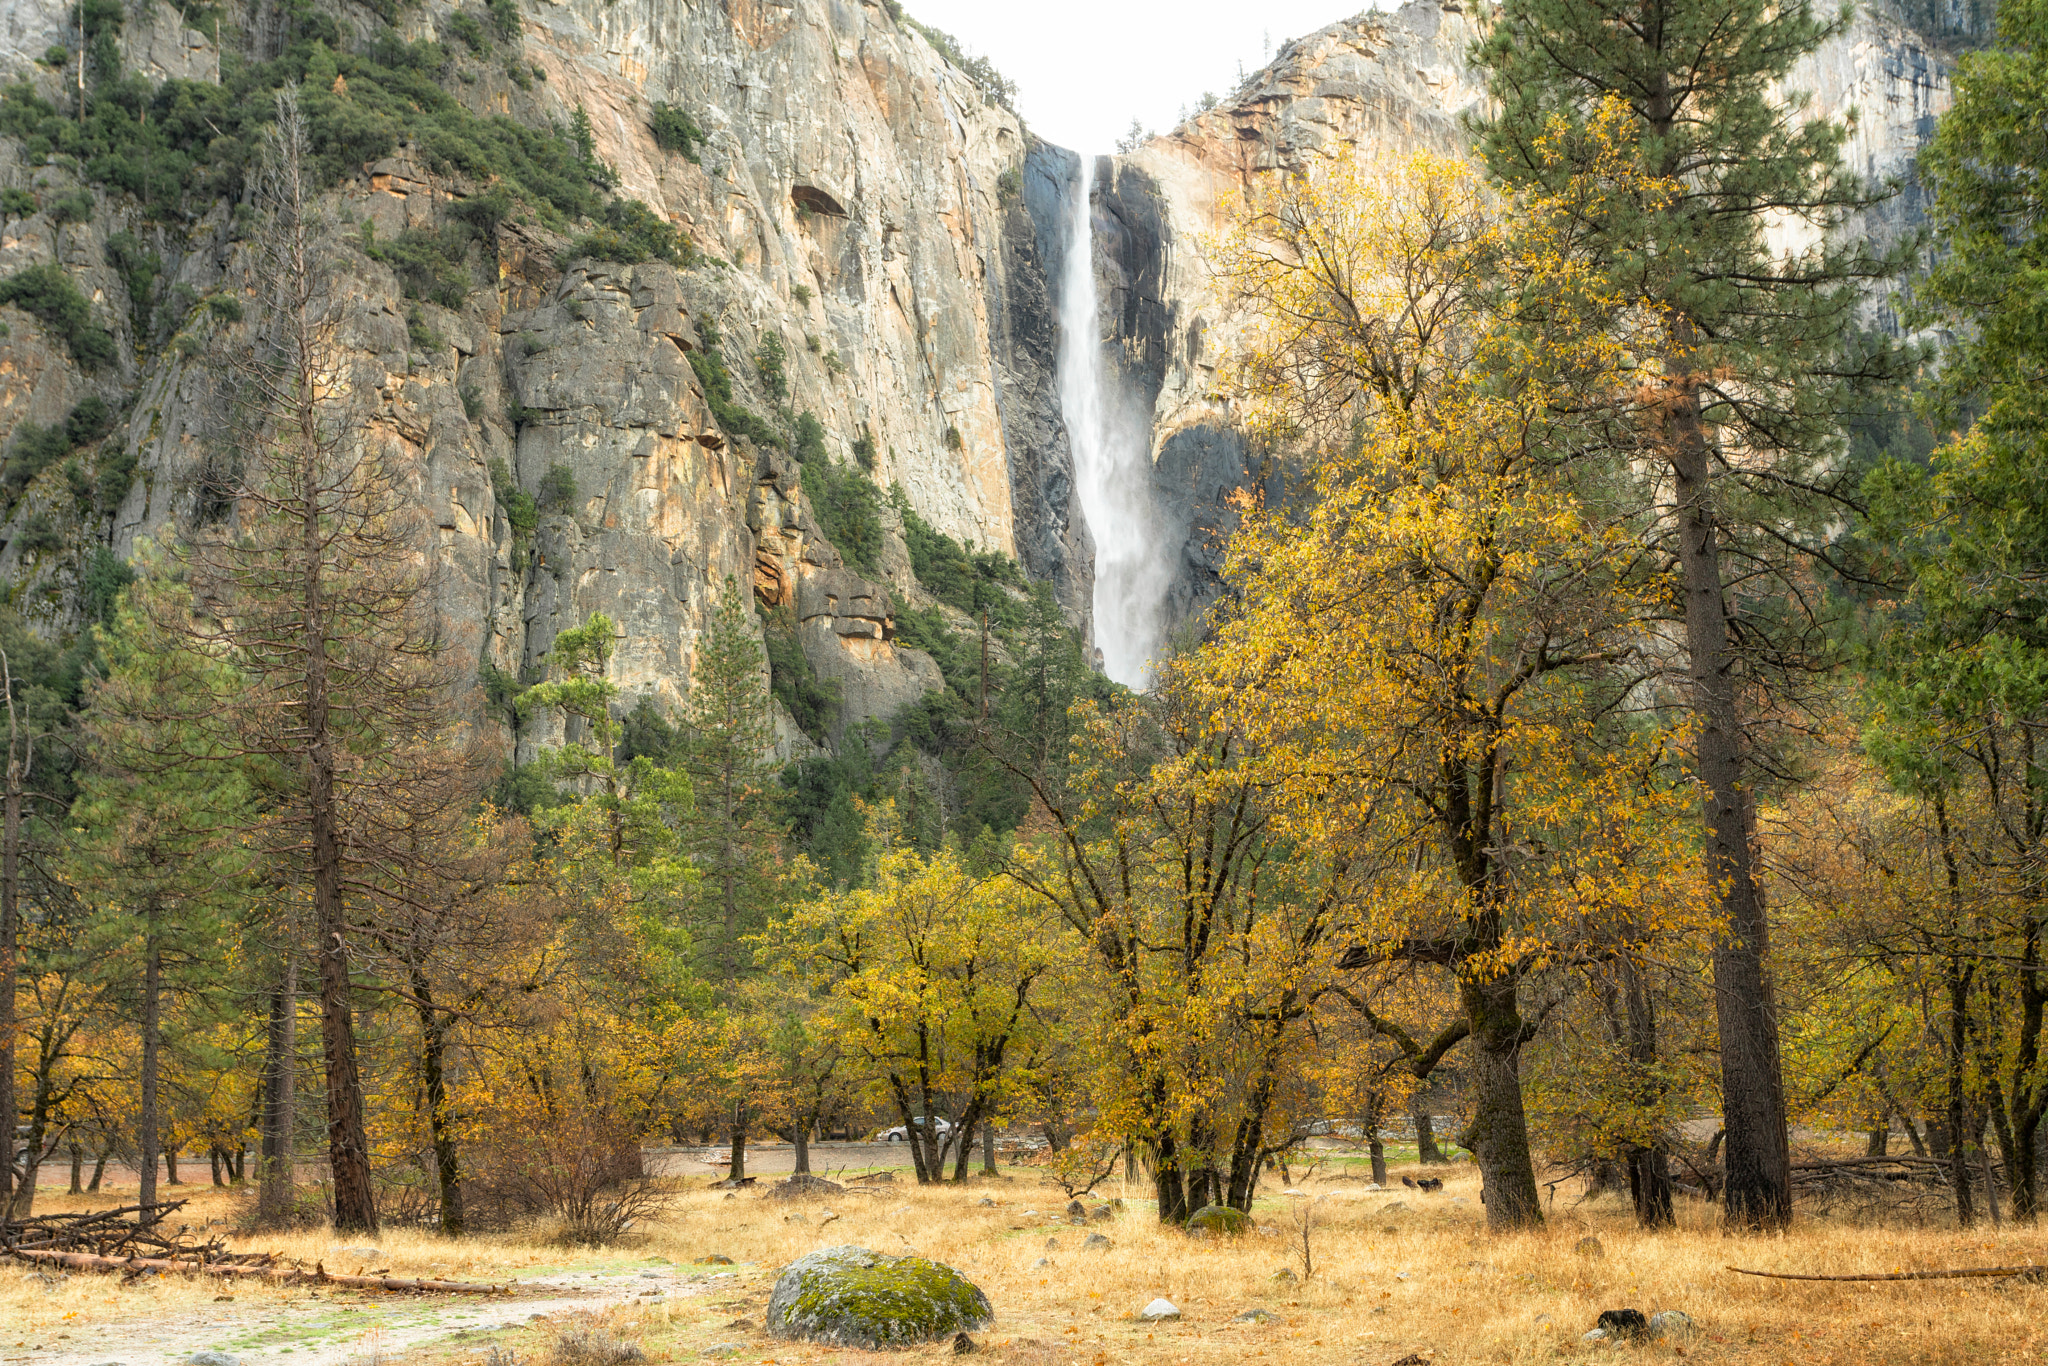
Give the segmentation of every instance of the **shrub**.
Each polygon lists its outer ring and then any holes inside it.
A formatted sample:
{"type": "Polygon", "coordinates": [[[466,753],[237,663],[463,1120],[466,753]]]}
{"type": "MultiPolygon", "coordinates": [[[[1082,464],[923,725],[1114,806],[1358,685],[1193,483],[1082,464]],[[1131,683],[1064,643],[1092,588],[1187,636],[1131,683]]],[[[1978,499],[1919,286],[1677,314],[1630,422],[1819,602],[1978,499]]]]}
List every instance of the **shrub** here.
{"type": "Polygon", "coordinates": [[[1008,202],[1018,197],[1021,192],[1021,170],[1013,165],[1001,172],[997,180],[998,198],[1000,202],[1008,202]]]}
{"type": "Polygon", "coordinates": [[[535,500],[538,510],[543,513],[572,511],[578,501],[579,493],[573,470],[565,465],[557,464],[552,466],[543,478],[535,500]]]}
{"type": "Polygon", "coordinates": [[[779,334],[771,331],[764,334],[754,354],[753,362],[764,391],[778,402],[787,396],[788,388],[786,368],[787,356],[786,348],[779,334]]]}
{"type": "Polygon", "coordinates": [[[408,309],[407,316],[408,339],[413,346],[423,351],[437,351],[446,347],[445,339],[427,324],[419,309],[415,306],[408,309]]]}
{"type": "Polygon", "coordinates": [[[530,540],[538,527],[539,511],[533,498],[519,487],[506,461],[501,456],[490,461],[489,472],[493,490],[499,504],[504,510],[516,544],[530,540]]]}
{"type": "Polygon", "coordinates": [[[689,113],[677,106],[657,101],[653,106],[649,126],[658,146],[665,150],[681,154],[694,163],[700,163],[700,149],[706,141],[706,135],[689,113]]]}
{"type": "Polygon", "coordinates": [[[869,427],[863,423],[860,434],[852,445],[852,453],[859,464],[864,470],[873,471],[877,453],[876,443],[869,427]]]}
{"type": "Polygon", "coordinates": [[[639,1345],[628,1340],[611,1335],[595,1325],[582,1325],[565,1329],[551,1346],[550,1359],[557,1366],[621,1366],[646,1360],[645,1353],[639,1345]]]}
{"type": "Polygon", "coordinates": [[[722,356],[719,332],[707,321],[698,325],[700,347],[688,354],[688,360],[704,391],[707,402],[720,426],[728,435],[745,438],[757,444],[785,448],[785,439],[770,423],[733,400],[730,376],[722,356]]]}
{"type": "Polygon", "coordinates": [[[35,197],[29,190],[13,187],[0,190],[0,210],[8,219],[20,219],[33,215],[37,210],[37,203],[35,197]]]}
{"type": "Polygon", "coordinates": [[[638,199],[608,201],[599,216],[600,227],[573,239],[561,256],[561,265],[580,258],[631,264],[658,259],[683,269],[697,263],[697,251],[683,233],[638,199]]]}
{"type": "Polygon", "coordinates": [[[825,428],[812,412],[806,411],[798,417],[794,425],[793,453],[799,461],[807,463],[823,459],[826,453],[824,440],[825,428]]]}
{"type": "Polygon", "coordinates": [[[52,552],[62,548],[65,540],[47,513],[38,512],[30,517],[19,534],[18,543],[23,552],[33,554],[52,552]]]}
{"type": "Polygon", "coordinates": [[[821,682],[802,649],[792,608],[784,604],[764,614],[764,638],[771,669],[771,691],[774,698],[783,704],[801,731],[815,741],[823,744],[828,736],[828,727],[842,700],[838,681],[821,682]]]}
{"type": "Polygon", "coordinates": [[[459,394],[466,418],[473,423],[480,420],[483,410],[482,397],[478,386],[473,383],[465,383],[459,387],[459,394]]]}
{"type": "Polygon", "coordinates": [[[808,307],[813,296],[810,288],[806,285],[800,283],[793,286],[791,293],[800,306],[808,307]]]}
{"type": "Polygon", "coordinates": [[[521,28],[521,21],[517,0],[488,0],[487,9],[492,28],[500,39],[510,41],[519,37],[521,28]]]}
{"type": "Polygon", "coordinates": [[[0,282],[0,305],[12,304],[40,320],[49,331],[63,339],[72,355],[84,369],[93,370],[113,361],[118,353],[112,334],[93,323],[88,302],[63,269],[48,263],[27,268],[0,282]]]}
{"type": "Polygon", "coordinates": [[[459,39],[474,53],[481,53],[489,50],[492,41],[481,24],[472,16],[465,12],[458,11],[449,17],[447,26],[450,32],[459,39]]]}
{"type": "Polygon", "coordinates": [[[163,271],[163,261],[158,253],[146,249],[132,233],[124,230],[110,236],[105,247],[106,258],[121,276],[129,298],[132,319],[137,339],[141,338],[150,331],[146,324],[150,311],[149,304],[157,281],[163,271]]]}
{"type": "Polygon", "coordinates": [[[957,426],[949,423],[943,435],[943,444],[948,450],[957,452],[961,450],[964,444],[962,436],[957,426]]]}
{"type": "Polygon", "coordinates": [[[545,1121],[501,1125],[475,1153],[466,1193],[472,1197],[472,1221],[478,1228],[503,1227],[523,1217],[553,1219],[555,1241],[569,1245],[606,1246],[616,1242],[633,1224],[658,1215],[670,1200],[667,1190],[640,1181],[641,1159],[638,1137],[624,1126],[593,1116],[555,1115],[545,1121]]]}
{"type": "Polygon", "coordinates": [[[1022,623],[1023,607],[1004,588],[1024,588],[1027,582],[1015,562],[997,552],[973,550],[930,526],[910,506],[900,487],[892,491],[892,500],[903,516],[907,548],[915,577],[938,599],[974,617],[986,609],[995,623],[1006,627],[1022,623]]]}
{"type": "Polygon", "coordinates": [[[372,230],[364,232],[363,249],[367,255],[391,267],[398,278],[404,298],[430,301],[455,311],[462,307],[475,283],[474,272],[468,262],[468,249],[472,234],[467,223],[435,229],[407,228],[389,243],[377,243],[372,230]]]}
{"type": "Polygon", "coordinates": [[[107,546],[97,546],[82,575],[81,594],[81,610],[88,621],[99,624],[110,624],[121,596],[136,577],[135,571],[107,546]]]}
{"type": "Polygon", "coordinates": [[[806,467],[805,482],[811,505],[822,531],[850,564],[872,575],[883,544],[879,493],[870,479],[856,469],[819,460],[806,467]]]}
{"type": "Polygon", "coordinates": [[[231,295],[225,294],[215,294],[207,298],[205,302],[209,313],[218,320],[225,323],[239,323],[243,317],[243,310],[240,301],[231,295]]]}

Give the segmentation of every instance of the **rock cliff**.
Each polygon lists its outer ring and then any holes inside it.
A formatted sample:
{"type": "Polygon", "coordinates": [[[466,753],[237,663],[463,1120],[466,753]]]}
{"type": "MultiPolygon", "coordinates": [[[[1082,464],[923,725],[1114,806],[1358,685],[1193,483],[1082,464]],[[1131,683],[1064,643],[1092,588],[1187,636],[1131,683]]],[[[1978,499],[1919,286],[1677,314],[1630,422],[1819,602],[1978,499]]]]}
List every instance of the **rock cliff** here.
{"type": "MultiPolygon", "coordinates": [[[[402,8],[345,1],[327,12],[266,0],[220,9],[135,0],[118,21],[118,59],[91,45],[88,100],[111,62],[148,80],[233,85],[315,29],[337,50],[435,40],[434,79],[477,117],[586,140],[589,160],[690,244],[677,263],[607,261],[569,250],[575,226],[522,214],[477,216],[496,175],[427,127],[342,165],[322,209],[333,232],[321,307],[343,349],[365,429],[416,461],[447,569],[446,609],[473,630],[477,665],[530,676],[558,631],[602,610],[622,624],[616,682],[672,711],[687,691],[696,640],[729,581],[793,638],[844,701],[826,736],[897,711],[942,681],[934,659],[897,639],[896,611],[936,605],[910,569],[905,517],[969,546],[1013,556],[1087,630],[1093,557],[1057,396],[1058,287],[1076,158],[1043,142],[887,0],[494,0],[484,12],[442,0],[402,8]],[[877,546],[835,545],[821,491],[850,470],[882,492],[877,546]],[[429,289],[399,243],[442,243],[456,258],[429,289]],[[652,128],[663,109],[686,113],[696,136],[663,148],[652,128]],[[761,414],[777,440],[748,439],[719,406],[761,414]],[[538,499],[537,525],[514,525],[514,492],[538,499]],[[466,247],[450,226],[489,220],[466,247]]],[[[0,568],[16,607],[47,634],[77,630],[96,565],[202,510],[225,454],[208,354],[257,296],[242,206],[189,192],[172,212],[136,170],[63,155],[20,109],[76,110],[81,63],[77,10],[62,0],[0,0],[0,74],[13,82],[0,124],[0,280],[55,265],[111,340],[102,357],[29,308],[0,306],[0,447],[56,430],[40,463],[8,460],[0,568]],[[111,435],[77,418],[95,398],[116,418],[111,435]]],[[[1171,611],[1191,615],[1212,593],[1229,492],[1255,477],[1214,377],[1233,324],[1214,304],[1198,247],[1226,192],[1254,176],[1354,146],[1457,148],[1460,115],[1484,96],[1464,57],[1481,21],[1456,3],[1417,0],[1394,13],[1365,13],[1294,42],[1220,106],[1096,169],[1100,335],[1114,345],[1122,384],[1150,413],[1162,536],[1181,548],[1171,611]]],[[[1850,153],[1870,175],[1903,174],[1947,96],[1945,58],[1895,21],[1862,19],[1800,73],[1820,112],[1863,111],[1850,153]]],[[[1918,212],[1910,190],[1873,230],[1895,230],[1918,212]]],[[[319,79],[345,122],[348,79],[319,79]]],[[[784,717],[787,754],[811,746],[784,717]]]]}
{"type": "MultiPolygon", "coordinates": [[[[1107,227],[1099,256],[1103,336],[1113,342],[1126,390],[1153,410],[1154,485],[1163,531],[1178,548],[1177,573],[1166,608],[1170,619],[1182,620],[1215,597],[1222,545],[1233,519],[1227,496],[1263,476],[1238,434],[1215,369],[1232,344],[1235,322],[1215,297],[1199,243],[1218,228],[1225,197],[1263,175],[1358,149],[1461,151],[1461,116],[1481,107],[1486,89],[1466,56],[1482,29],[1481,10],[1450,0],[1413,0],[1391,13],[1367,12],[1294,41],[1216,107],[1098,168],[1095,190],[1107,227]]],[[[1949,100],[1950,42],[1981,31],[1981,21],[1957,9],[1936,40],[1894,18],[1861,10],[1846,30],[1799,64],[1786,86],[1810,94],[1814,116],[1855,118],[1844,159],[1874,183],[1896,178],[1901,191],[1854,228],[1883,238],[1917,226],[1925,217],[1913,161],[1949,100]]]]}

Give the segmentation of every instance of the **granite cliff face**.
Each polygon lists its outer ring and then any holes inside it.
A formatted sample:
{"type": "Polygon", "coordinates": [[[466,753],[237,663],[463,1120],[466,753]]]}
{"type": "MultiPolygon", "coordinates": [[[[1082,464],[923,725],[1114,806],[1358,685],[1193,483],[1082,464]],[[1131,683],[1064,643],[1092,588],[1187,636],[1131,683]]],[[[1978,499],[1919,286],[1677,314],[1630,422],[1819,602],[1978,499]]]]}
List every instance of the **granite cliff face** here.
{"type": "MultiPolygon", "coordinates": [[[[1442,0],[1414,0],[1391,13],[1365,13],[1292,42],[1217,107],[1099,167],[1096,182],[1102,332],[1129,392],[1152,408],[1154,483],[1163,529],[1178,548],[1177,574],[1166,608],[1172,620],[1184,619],[1215,598],[1223,543],[1233,522],[1227,496],[1265,476],[1237,431],[1215,369],[1234,341],[1235,322],[1216,297],[1200,249],[1201,238],[1221,228],[1220,204],[1257,177],[1360,149],[1462,151],[1461,116],[1482,107],[1486,89],[1466,57],[1482,29],[1481,10],[1442,0]]],[[[1936,25],[1942,33],[1933,41],[1898,20],[1860,11],[1847,31],[1801,62],[1786,85],[1811,94],[1811,112],[1822,117],[1856,116],[1844,159],[1873,182],[1900,179],[1901,193],[1867,215],[1857,229],[1884,238],[1919,225],[1925,215],[1913,161],[1950,98],[1948,42],[1978,33],[1982,17],[1957,7],[1936,25]]]]}
{"type": "MultiPolygon", "coordinates": [[[[895,713],[941,681],[933,659],[896,639],[896,609],[936,605],[913,576],[900,514],[883,506],[880,549],[854,569],[820,525],[820,470],[725,429],[690,358],[714,344],[743,407],[817,416],[831,463],[872,462],[872,479],[941,533],[1013,556],[1087,629],[1094,557],[1057,396],[1058,292],[1076,158],[1039,141],[883,0],[538,0],[517,5],[517,60],[462,56],[459,6],[434,0],[396,13],[399,36],[447,43],[462,102],[540,128],[584,110],[596,155],[616,169],[620,189],[681,229],[705,259],[690,268],[568,259],[564,234],[507,219],[481,255],[495,276],[442,303],[409,300],[398,272],[362,247],[440,225],[486,186],[405,145],[348,170],[322,203],[334,234],[321,305],[345,357],[364,432],[414,461],[447,567],[446,611],[470,627],[477,664],[530,675],[560,630],[602,610],[622,624],[615,681],[673,710],[687,691],[697,638],[729,581],[792,630],[816,673],[840,682],[845,706],[828,730],[895,713]],[[516,535],[491,472],[497,460],[526,491],[561,490],[530,537],[516,535]],[[690,111],[706,135],[694,158],[658,147],[649,126],[657,103],[690,111]],[[785,355],[785,394],[750,363],[772,337],[785,355]]],[[[1459,5],[1417,1],[1394,13],[1367,13],[1294,42],[1222,105],[1094,171],[1099,330],[1126,391],[1153,414],[1152,449],[1163,536],[1181,549],[1170,611],[1189,616],[1213,595],[1228,493],[1256,476],[1214,379],[1233,321],[1215,306],[1198,248],[1224,194],[1254,176],[1353,147],[1458,147],[1458,115],[1484,96],[1464,57],[1480,21],[1459,5]]],[[[121,422],[31,478],[3,515],[0,573],[22,613],[53,636],[80,626],[81,585],[100,545],[121,556],[195,512],[223,426],[206,353],[258,288],[237,206],[219,202],[166,222],[16,137],[0,136],[0,187],[14,190],[0,228],[0,278],[54,263],[79,287],[117,355],[90,371],[26,311],[0,307],[0,446],[102,398],[121,422]],[[116,261],[122,233],[163,262],[149,295],[116,261]],[[136,473],[111,506],[81,492],[81,481],[129,461],[136,473]],[[61,207],[83,188],[91,214],[61,207]]],[[[1822,112],[1864,111],[1850,154],[1873,176],[1904,171],[1947,97],[1945,61],[1898,24],[1866,19],[1799,77],[1822,112]]],[[[128,7],[119,36],[124,66],[154,79],[217,80],[238,58],[161,0],[128,7]]],[[[77,44],[63,0],[0,0],[0,71],[67,109],[76,67],[38,62],[52,45],[77,44]]],[[[274,55],[285,11],[256,0],[224,30],[243,55],[274,55]]],[[[352,0],[336,10],[344,41],[369,42],[384,21],[352,0]]],[[[1875,229],[1892,230],[1918,211],[1909,192],[1875,229]]],[[[785,723],[787,754],[812,744],[785,723]]]]}

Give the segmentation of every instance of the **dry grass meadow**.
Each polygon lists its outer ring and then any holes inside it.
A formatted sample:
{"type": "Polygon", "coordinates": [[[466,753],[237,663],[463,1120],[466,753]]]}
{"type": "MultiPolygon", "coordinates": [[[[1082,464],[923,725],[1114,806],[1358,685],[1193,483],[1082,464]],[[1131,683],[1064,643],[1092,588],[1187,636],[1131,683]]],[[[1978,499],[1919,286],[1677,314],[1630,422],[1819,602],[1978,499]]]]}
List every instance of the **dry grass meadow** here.
{"type": "MultiPolygon", "coordinates": [[[[801,1253],[840,1242],[927,1256],[953,1265],[988,1292],[999,1317],[978,1350],[995,1363],[1186,1363],[1508,1363],[1576,1361],[1779,1363],[1970,1363],[2048,1360],[2048,1289],[2027,1280],[1836,1284],[1767,1281],[1730,1274],[1726,1265],[1822,1273],[2048,1263],[2048,1236],[2035,1230],[1888,1227],[1808,1216],[1787,1236],[1726,1236],[1704,1205],[1685,1203],[1680,1230],[1652,1236],[1635,1232],[1624,1199],[1578,1202],[1561,1186],[1543,1231],[1502,1239],[1486,1235],[1473,1169],[1453,1167],[1441,1193],[1371,1192],[1355,1175],[1318,1176],[1258,1202],[1256,1220],[1272,1232],[1210,1242],[1159,1228],[1135,1187],[1115,1222],[1074,1229],[1060,1222],[1066,1196],[1022,1170],[1014,1178],[924,1191],[900,1181],[882,1192],[787,1205],[756,1194],[685,1190],[662,1219],[613,1249],[565,1251],[533,1238],[491,1237],[448,1242],[424,1233],[387,1232],[376,1243],[391,1274],[516,1282],[512,1297],[477,1303],[164,1278],[124,1286],[111,1276],[44,1277],[16,1263],[0,1265],[0,1359],[15,1364],[163,1366],[213,1342],[254,1363],[356,1362],[364,1366],[506,1366],[602,1366],[562,1359],[554,1345],[566,1328],[595,1323],[661,1363],[717,1358],[749,1363],[908,1361],[951,1354],[949,1343],[888,1355],[773,1341],[761,1329],[775,1269],[801,1253]],[[1604,1308],[1687,1312],[1698,1326],[1687,1340],[1637,1345],[1587,1344],[1580,1339],[1604,1308]],[[1311,1208],[1313,1273],[1297,1284],[1275,1276],[1284,1267],[1300,1275],[1299,1218],[1311,1208]],[[1180,1323],[1140,1324],[1133,1316],[1156,1295],[1170,1298],[1184,1313],[1180,1323]],[[1108,1252],[1079,1250],[1091,1230],[1113,1238],[1108,1252]],[[1601,1240],[1603,1256],[1577,1250],[1588,1233],[1601,1240]]],[[[362,1263],[324,1232],[236,1241],[352,1272],[362,1263]]],[[[231,1198],[200,1187],[186,1214],[195,1226],[231,1215],[231,1198]]],[[[91,1207],[87,1199],[55,1196],[42,1209],[91,1207]]]]}

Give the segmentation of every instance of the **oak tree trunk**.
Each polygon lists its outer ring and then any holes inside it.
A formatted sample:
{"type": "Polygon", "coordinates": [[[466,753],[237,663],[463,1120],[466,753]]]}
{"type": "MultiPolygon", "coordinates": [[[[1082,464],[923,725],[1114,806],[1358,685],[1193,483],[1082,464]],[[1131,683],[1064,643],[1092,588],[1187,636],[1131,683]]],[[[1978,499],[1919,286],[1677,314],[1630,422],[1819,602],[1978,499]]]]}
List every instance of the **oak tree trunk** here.
{"type": "Polygon", "coordinates": [[[1519,1052],[1523,1042],[1523,1021],[1519,1014],[1515,981],[1512,977],[1483,981],[1465,980],[1460,986],[1475,1048],[1472,1079],[1473,1120],[1458,1142],[1472,1152],[1480,1170],[1489,1230],[1500,1232],[1542,1223],[1519,1076],[1519,1052]]]}

